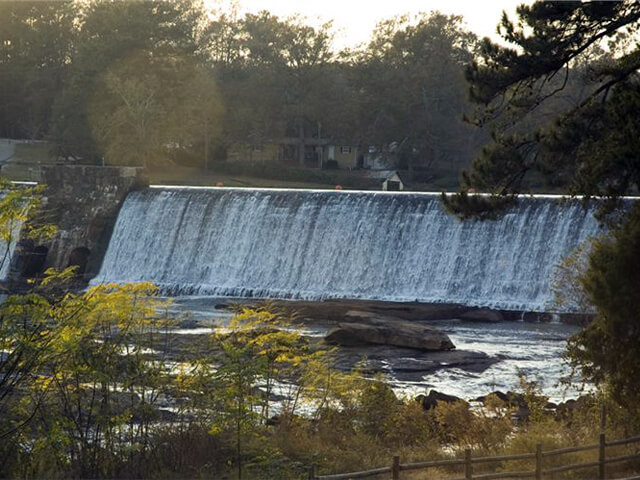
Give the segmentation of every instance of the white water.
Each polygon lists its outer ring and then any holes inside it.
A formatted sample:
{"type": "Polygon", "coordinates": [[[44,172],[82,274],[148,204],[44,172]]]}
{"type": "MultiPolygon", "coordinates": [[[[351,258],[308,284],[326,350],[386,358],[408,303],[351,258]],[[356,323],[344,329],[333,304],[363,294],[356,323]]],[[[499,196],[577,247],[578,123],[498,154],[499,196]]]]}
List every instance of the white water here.
{"type": "MultiPolygon", "coordinates": [[[[518,371],[524,373],[528,381],[537,381],[542,392],[554,402],[561,402],[579,396],[582,392],[580,383],[564,384],[560,381],[570,375],[570,369],[562,358],[568,337],[578,331],[579,327],[558,323],[502,322],[494,324],[467,322],[456,320],[442,320],[427,322],[448,334],[458,350],[484,353],[498,361],[483,372],[470,371],[454,366],[449,366],[410,381],[394,372],[392,362],[385,367],[384,371],[392,388],[401,396],[414,397],[419,394],[426,394],[430,388],[468,400],[497,390],[506,391],[520,391],[518,371]]],[[[214,305],[221,300],[206,298],[183,297],[175,299],[171,313],[177,318],[188,318],[197,322],[192,327],[172,329],[171,334],[193,335],[211,334],[217,331],[224,331],[233,314],[226,310],[217,310],[214,305]]],[[[336,324],[317,322],[307,323],[303,322],[297,326],[298,333],[306,337],[322,338],[336,324]]],[[[406,351],[398,354],[406,355],[406,351]]]]}
{"type": "Polygon", "coordinates": [[[520,390],[518,372],[524,374],[527,381],[537,382],[541,392],[555,402],[561,402],[584,393],[582,389],[591,390],[591,385],[582,386],[574,381],[566,385],[562,380],[569,378],[571,370],[562,357],[565,350],[567,338],[578,331],[578,327],[562,324],[515,322],[504,322],[496,324],[476,324],[457,321],[438,321],[430,323],[447,333],[458,349],[483,352],[501,360],[481,373],[475,373],[456,368],[446,368],[425,376],[422,382],[403,382],[391,380],[392,385],[399,391],[411,395],[422,393],[431,388],[469,400],[481,395],[498,390],[505,392],[520,390]]]}
{"type": "Polygon", "coordinates": [[[4,239],[0,239],[0,281],[5,281],[9,278],[11,270],[11,265],[14,258],[17,240],[19,238],[22,222],[17,222],[11,229],[11,238],[8,242],[4,239]]]}
{"type": "Polygon", "coordinates": [[[444,212],[437,194],[277,190],[158,188],[130,194],[121,209],[100,273],[91,283],[152,280],[167,294],[273,298],[321,299],[334,298],[456,303],[526,311],[548,311],[551,303],[550,278],[556,263],[574,247],[600,230],[590,210],[584,210],[578,202],[561,202],[551,197],[521,198],[518,205],[496,221],[460,221],[444,212]]]}

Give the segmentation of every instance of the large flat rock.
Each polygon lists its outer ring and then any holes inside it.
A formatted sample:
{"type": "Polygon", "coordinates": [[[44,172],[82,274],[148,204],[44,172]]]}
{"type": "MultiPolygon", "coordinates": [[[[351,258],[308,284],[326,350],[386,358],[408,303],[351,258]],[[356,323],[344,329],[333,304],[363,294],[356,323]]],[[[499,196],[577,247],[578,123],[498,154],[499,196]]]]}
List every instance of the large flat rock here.
{"type": "Polygon", "coordinates": [[[388,374],[396,381],[409,382],[422,382],[425,376],[444,369],[460,369],[472,375],[479,375],[500,360],[498,358],[492,357],[483,352],[458,350],[440,351],[420,351],[412,349],[370,344],[365,346],[340,348],[335,354],[335,367],[342,371],[349,371],[356,366],[371,374],[379,373],[388,374]]]}
{"type": "Polygon", "coordinates": [[[339,323],[337,327],[329,331],[325,338],[325,343],[350,347],[372,344],[408,348],[426,351],[446,351],[456,348],[446,334],[434,327],[368,312],[349,311],[345,316],[345,322],[339,323]]]}

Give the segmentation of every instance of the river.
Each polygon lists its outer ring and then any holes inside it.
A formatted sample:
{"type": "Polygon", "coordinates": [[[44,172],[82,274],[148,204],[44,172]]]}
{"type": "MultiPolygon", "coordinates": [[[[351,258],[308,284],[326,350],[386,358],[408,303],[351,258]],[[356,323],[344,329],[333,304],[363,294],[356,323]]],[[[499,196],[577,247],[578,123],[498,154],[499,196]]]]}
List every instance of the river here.
{"type": "MultiPolygon", "coordinates": [[[[578,327],[561,323],[532,323],[520,321],[508,321],[497,323],[483,323],[454,320],[436,320],[425,322],[446,332],[455,345],[457,350],[483,353],[489,356],[493,363],[484,371],[448,366],[409,381],[396,375],[391,367],[384,369],[390,384],[398,394],[411,397],[432,389],[469,400],[496,390],[518,390],[520,370],[529,381],[537,381],[542,392],[555,403],[579,396],[582,392],[579,385],[564,385],[560,381],[569,375],[570,369],[562,358],[567,338],[578,331],[578,327]]],[[[186,315],[190,320],[186,327],[179,328],[176,333],[187,335],[212,333],[218,328],[224,328],[232,316],[232,312],[214,308],[218,300],[206,297],[179,297],[174,300],[174,306],[171,311],[175,315],[186,315]]],[[[301,324],[298,328],[301,334],[310,337],[323,337],[334,324],[313,322],[313,324],[301,324]]],[[[424,353],[416,351],[416,356],[424,357],[424,353]]]]}

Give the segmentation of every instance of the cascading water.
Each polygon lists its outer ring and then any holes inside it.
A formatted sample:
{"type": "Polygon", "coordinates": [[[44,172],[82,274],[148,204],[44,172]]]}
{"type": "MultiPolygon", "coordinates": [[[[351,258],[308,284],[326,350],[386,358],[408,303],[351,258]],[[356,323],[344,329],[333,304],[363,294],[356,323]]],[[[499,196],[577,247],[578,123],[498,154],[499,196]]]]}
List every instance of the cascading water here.
{"type": "Polygon", "coordinates": [[[152,280],[168,294],[274,298],[318,299],[337,298],[460,304],[529,311],[549,311],[552,298],[550,283],[554,267],[574,246],[601,231],[592,213],[577,202],[547,197],[522,197],[516,206],[495,221],[461,221],[444,212],[438,194],[408,193],[186,188],[158,187],[130,194],[122,207],[100,272],[92,283],[152,280]]]}
{"type": "Polygon", "coordinates": [[[20,235],[20,231],[22,227],[22,222],[15,220],[15,224],[8,226],[8,231],[10,231],[10,239],[0,239],[0,281],[6,281],[9,279],[11,271],[11,265],[15,255],[16,246],[17,240],[20,235]]]}

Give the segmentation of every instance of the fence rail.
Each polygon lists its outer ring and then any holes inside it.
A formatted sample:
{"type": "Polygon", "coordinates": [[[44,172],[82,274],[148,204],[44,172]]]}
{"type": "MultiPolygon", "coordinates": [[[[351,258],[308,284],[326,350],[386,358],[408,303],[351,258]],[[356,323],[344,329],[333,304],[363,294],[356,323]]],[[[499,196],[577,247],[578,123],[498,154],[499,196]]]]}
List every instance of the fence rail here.
{"type": "Polygon", "coordinates": [[[366,478],[384,474],[391,474],[393,480],[400,480],[400,472],[405,471],[410,471],[441,467],[464,466],[464,477],[450,480],[495,480],[511,478],[532,478],[536,480],[542,480],[553,474],[557,473],[598,467],[598,480],[606,480],[606,465],[621,462],[640,459],[640,452],[637,447],[635,453],[606,458],[606,448],[640,443],[640,435],[608,442],[603,432],[599,437],[599,443],[580,446],[576,446],[544,451],[541,444],[536,444],[536,452],[509,455],[477,457],[473,457],[470,449],[465,450],[464,458],[409,463],[401,464],[399,456],[394,456],[391,466],[362,471],[329,475],[316,475],[315,467],[310,468],[308,480],[344,480],[366,478]],[[491,473],[473,474],[473,465],[484,463],[520,461],[522,460],[535,460],[535,469],[530,471],[508,471],[491,473]],[[598,450],[598,460],[588,462],[567,464],[548,468],[544,468],[545,459],[590,450],[598,450]]]}

